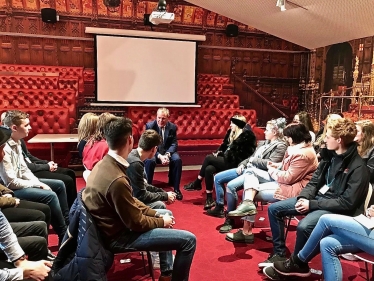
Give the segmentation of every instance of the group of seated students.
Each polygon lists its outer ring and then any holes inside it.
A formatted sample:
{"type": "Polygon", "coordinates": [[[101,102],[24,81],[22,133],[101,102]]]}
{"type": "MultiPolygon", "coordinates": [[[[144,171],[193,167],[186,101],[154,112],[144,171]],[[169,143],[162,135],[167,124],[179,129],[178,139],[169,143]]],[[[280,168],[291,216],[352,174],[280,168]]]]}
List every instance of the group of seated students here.
{"type": "MultiPolygon", "coordinates": [[[[4,137],[1,146],[0,179],[0,205],[3,221],[7,220],[18,239],[19,244],[28,256],[29,260],[33,261],[45,259],[51,261],[55,260],[55,256],[48,248],[48,229],[51,224],[58,237],[60,244],[69,223],[69,208],[73,203],[77,195],[75,171],[60,167],[52,161],[42,160],[34,156],[28,151],[24,138],[27,137],[31,128],[28,114],[17,110],[5,111],[1,116],[1,129],[4,137]]],[[[6,260],[5,249],[0,252],[0,260],[6,260]]]]}
{"type": "MultiPolygon", "coordinates": [[[[370,121],[353,122],[337,115],[329,116],[322,132],[315,142],[319,145],[316,152],[313,146],[314,131],[307,113],[300,112],[288,126],[284,117],[269,121],[266,127],[264,144],[257,144],[256,139],[244,116],[236,115],[230,119],[231,124],[222,144],[217,151],[206,157],[196,180],[186,185],[185,190],[201,190],[203,177],[206,185],[206,199],[204,207],[208,215],[226,219],[218,232],[226,233],[226,240],[233,242],[254,243],[252,228],[257,213],[256,202],[271,203],[267,209],[273,240],[273,253],[259,266],[270,280],[279,280],[292,276],[306,277],[311,274],[307,263],[321,251],[325,281],[342,280],[342,270],[338,255],[363,251],[374,255],[373,232],[355,220],[354,216],[367,213],[368,220],[374,216],[374,207],[370,201],[368,210],[364,210],[370,182],[374,182],[374,124],[370,121]],[[295,248],[290,258],[286,258],[285,229],[285,218],[290,216],[303,216],[297,227],[295,248]],[[242,217],[244,225],[242,229],[232,233],[235,217],[242,217]],[[244,189],[242,203],[237,206],[239,189],[244,189]],[[225,188],[227,205],[226,213],[224,207],[225,188]],[[216,200],[212,200],[214,187],[216,191],[216,200]]],[[[78,127],[79,140],[78,149],[83,157],[83,163],[89,174],[86,179],[86,187],[82,193],[82,201],[93,218],[102,236],[106,247],[113,253],[121,253],[127,250],[152,251],[159,252],[161,275],[159,281],[184,281],[189,279],[189,273],[196,246],[196,237],[191,232],[173,229],[175,218],[165,206],[183,198],[179,188],[182,166],[177,150],[177,126],[168,121],[169,113],[166,108],[159,108],[155,121],[148,123],[139,141],[137,148],[133,148],[132,120],[106,113],[99,116],[89,113],[83,116],[78,127]],[[169,183],[175,190],[167,192],[151,184],[156,163],[169,165],[169,183]],[[172,250],[177,251],[173,262],[172,250]]],[[[5,186],[1,186],[0,241],[3,251],[16,268],[0,271],[5,280],[19,280],[20,276],[42,281],[48,274],[51,264],[47,261],[55,258],[47,248],[48,224],[51,223],[61,242],[69,223],[69,208],[76,196],[76,190],[67,192],[68,186],[63,179],[72,172],[67,169],[62,169],[52,162],[43,162],[38,165],[48,165],[51,176],[47,178],[39,178],[31,171],[30,164],[43,161],[29,155],[23,140],[31,129],[27,113],[16,111],[7,111],[2,117],[2,124],[7,127],[0,127],[0,148],[1,152],[0,174],[5,186]],[[27,263],[23,253],[36,263],[27,263]]],[[[9,264],[0,264],[0,268],[12,268],[9,264]]]]}

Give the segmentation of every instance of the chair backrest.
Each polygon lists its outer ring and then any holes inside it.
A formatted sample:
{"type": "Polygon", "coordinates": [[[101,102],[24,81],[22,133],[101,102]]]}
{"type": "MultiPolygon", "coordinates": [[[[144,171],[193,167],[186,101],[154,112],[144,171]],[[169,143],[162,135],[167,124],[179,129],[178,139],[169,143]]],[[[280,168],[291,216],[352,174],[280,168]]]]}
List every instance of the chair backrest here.
{"type": "Polygon", "coordinates": [[[364,207],[364,211],[366,211],[369,206],[369,202],[370,203],[373,192],[373,186],[370,182],[369,185],[369,186],[367,195],[365,201],[364,207]]]}

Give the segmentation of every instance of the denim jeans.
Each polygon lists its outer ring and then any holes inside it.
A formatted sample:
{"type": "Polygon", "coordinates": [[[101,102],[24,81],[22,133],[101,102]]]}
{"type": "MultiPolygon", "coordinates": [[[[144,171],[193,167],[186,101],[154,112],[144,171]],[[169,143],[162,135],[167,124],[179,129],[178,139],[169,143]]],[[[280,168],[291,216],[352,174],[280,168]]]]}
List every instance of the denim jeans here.
{"type": "Polygon", "coordinates": [[[374,231],[366,228],[352,218],[347,216],[332,214],[322,215],[303,249],[299,252],[298,256],[303,262],[308,262],[321,251],[324,279],[327,281],[343,280],[341,264],[339,258],[339,254],[350,253],[354,253],[362,251],[368,252],[369,254],[374,255],[374,231]]]}
{"type": "Polygon", "coordinates": [[[221,172],[217,173],[214,177],[214,184],[216,192],[216,203],[222,205],[224,205],[224,184],[228,182],[226,189],[229,190],[233,190],[232,193],[235,194],[230,196],[231,198],[227,194],[228,208],[229,210],[230,206],[234,204],[233,211],[236,207],[237,197],[237,191],[239,190],[238,188],[242,187],[244,182],[244,175],[238,175],[235,168],[221,172]],[[236,194],[236,199],[235,201],[235,196],[236,194]]]}
{"type": "Polygon", "coordinates": [[[52,190],[46,190],[38,188],[32,188],[34,187],[13,190],[15,197],[26,200],[47,204],[50,208],[52,217],[51,224],[53,228],[61,240],[64,235],[66,231],[67,226],[69,223],[69,211],[68,207],[65,187],[64,183],[60,180],[40,179],[40,181],[48,185],[52,190]]]}
{"type": "MultiPolygon", "coordinates": [[[[273,240],[274,254],[277,254],[281,256],[286,256],[285,235],[285,224],[284,220],[286,216],[291,216],[300,215],[300,213],[295,210],[295,205],[297,201],[297,197],[293,197],[288,199],[276,202],[272,204],[268,207],[268,214],[273,240]]],[[[321,210],[316,210],[303,215],[306,215],[299,223],[297,227],[296,243],[295,244],[294,254],[298,254],[305,244],[307,242],[308,238],[316,225],[320,217],[324,214],[329,214],[329,211],[321,210]]]]}
{"type": "MultiPolygon", "coordinates": [[[[259,184],[264,183],[270,182],[274,181],[270,176],[268,172],[264,170],[259,169],[255,167],[249,167],[244,170],[242,175],[236,179],[228,183],[226,189],[227,192],[228,212],[234,210],[235,210],[237,204],[238,198],[237,191],[240,189],[237,187],[240,182],[241,186],[242,184],[244,189],[254,187],[254,186],[258,187],[259,184]]],[[[244,195],[246,193],[243,193],[243,197],[244,195]]]]}
{"type": "MultiPolygon", "coordinates": [[[[160,252],[160,265],[161,273],[172,269],[172,281],[187,281],[189,278],[189,273],[196,247],[196,238],[194,234],[184,230],[180,230],[164,228],[156,228],[143,233],[130,232],[120,236],[110,244],[110,249],[115,253],[120,253],[127,250],[152,251],[160,252]],[[171,251],[176,249],[176,255],[173,266],[173,263],[171,251]]],[[[156,210],[162,215],[169,210],[156,210]]]]}

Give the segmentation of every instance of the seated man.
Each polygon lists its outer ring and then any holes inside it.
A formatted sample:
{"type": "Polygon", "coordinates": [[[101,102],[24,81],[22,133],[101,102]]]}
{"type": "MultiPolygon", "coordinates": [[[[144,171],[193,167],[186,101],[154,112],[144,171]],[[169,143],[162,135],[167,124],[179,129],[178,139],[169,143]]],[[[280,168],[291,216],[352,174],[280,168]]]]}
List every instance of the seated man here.
{"type": "Polygon", "coordinates": [[[327,125],[327,130],[325,138],[326,148],[321,150],[321,161],[311,180],[301,192],[299,196],[274,203],[269,206],[268,213],[273,240],[273,245],[274,253],[265,261],[259,264],[259,267],[265,267],[263,271],[266,276],[272,280],[279,280],[280,276],[272,266],[274,262],[286,260],[286,250],[284,234],[284,229],[285,225],[284,218],[287,216],[306,215],[298,224],[294,255],[298,254],[305,244],[319,219],[324,214],[341,214],[352,216],[363,213],[365,200],[368,191],[369,181],[369,174],[366,165],[358,153],[357,148],[357,143],[353,141],[357,132],[355,124],[348,119],[342,119],[330,121],[327,125]]]}
{"type": "Polygon", "coordinates": [[[31,129],[29,119],[27,114],[17,110],[12,111],[8,111],[3,121],[4,125],[9,127],[12,131],[11,137],[7,142],[4,148],[5,155],[3,160],[0,164],[0,175],[7,187],[13,190],[14,194],[17,198],[47,204],[51,210],[52,219],[51,223],[60,240],[63,238],[69,221],[69,210],[67,202],[65,186],[63,182],[59,180],[49,179],[38,179],[30,170],[27,166],[22,153],[22,149],[20,144],[20,140],[26,137],[31,129]]]}
{"type": "MultiPolygon", "coordinates": [[[[7,258],[11,263],[3,261],[0,262],[0,280],[10,281],[11,280],[21,280],[25,278],[31,278],[35,280],[44,280],[48,275],[49,270],[50,272],[51,263],[46,261],[31,262],[26,259],[24,250],[26,251],[30,258],[38,259],[38,257],[47,255],[47,244],[44,238],[36,236],[25,237],[28,235],[38,235],[38,231],[46,230],[46,224],[42,225],[42,228],[38,228],[39,224],[26,223],[13,227],[18,227],[23,232],[24,236],[22,240],[24,251],[17,241],[17,238],[5,217],[0,210],[0,247],[6,255],[7,258]]],[[[3,158],[3,151],[5,143],[9,140],[11,134],[11,130],[1,127],[0,128],[0,162],[3,158]]]]}
{"type": "Polygon", "coordinates": [[[126,171],[129,165],[126,160],[133,146],[132,123],[130,119],[115,117],[104,126],[104,135],[109,147],[109,152],[93,169],[88,179],[86,188],[83,192],[82,197],[84,203],[94,219],[103,236],[103,240],[107,242],[108,248],[115,253],[120,253],[129,249],[133,249],[141,251],[167,251],[169,255],[160,256],[161,276],[159,280],[186,281],[189,277],[189,272],[196,246],[196,237],[188,231],[171,229],[175,223],[174,218],[167,213],[163,215],[158,211],[152,209],[133,197],[129,179],[126,175],[126,171]],[[177,250],[173,266],[171,250],[177,250]]]}
{"type": "MultiPolygon", "coordinates": [[[[23,154],[28,167],[35,176],[39,178],[56,179],[60,180],[64,182],[66,188],[68,204],[69,208],[73,203],[76,197],[77,197],[76,180],[75,172],[70,169],[58,167],[57,163],[52,161],[42,160],[32,155],[28,150],[25,141],[22,139],[20,140],[23,154]]],[[[1,121],[2,123],[7,112],[3,112],[1,116],[1,121]]]]}
{"type": "Polygon", "coordinates": [[[133,189],[133,196],[153,209],[165,209],[166,207],[162,201],[173,203],[175,199],[175,192],[166,192],[162,189],[147,183],[146,176],[144,170],[144,165],[143,161],[147,159],[153,158],[157,151],[157,147],[161,144],[162,140],[160,135],[155,130],[146,130],[141,136],[137,148],[131,151],[127,159],[129,166],[126,172],[127,175],[130,179],[131,185],[133,189]]]}
{"type": "Polygon", "coordinates": [[[145,168],[147,176],[148,182],[150,185],[153,182],[154,170],[156,166],[156,163],[164,165],[169,165],[169,185],[173,185],[177,200],[182,200],[183,196],[180,190],[180,183],[182,171],[182,162],[177,151],[178,144],[177,139],[177,126],[174,124],[168,121],[169,115],[169,110],[165,108],[159,108],[157,112],[157,119],[146,124],[146,130],[152,129],[159,133],[160,136],[162,136],[162,143],[158,146],[158,150],[155,155],[152,159],[145,160],[145,168]]]}

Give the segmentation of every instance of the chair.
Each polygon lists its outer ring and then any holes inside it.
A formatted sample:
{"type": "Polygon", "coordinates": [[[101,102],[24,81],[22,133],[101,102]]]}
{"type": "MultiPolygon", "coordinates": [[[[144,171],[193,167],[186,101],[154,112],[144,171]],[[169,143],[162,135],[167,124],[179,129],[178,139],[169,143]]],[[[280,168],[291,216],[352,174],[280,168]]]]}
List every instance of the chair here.
{"type": "Polygon", "coordinates": [[[144,274],[146,274],[147,273],[145,261],[144,255],[145,252],[147,256],[149,273],[152,279],[152,281],[155,281],[154,276],[153,262],[152,259],[150,251],[141,251],[134,249],[129,249],[125,251],[123,251],[120,253],[115,253],[118,254],[133,253],[138,252],[142,256],[142,260],[143,264],[144,274]]]}
{"type": "Polygon", "coordinates": [[[373,256],[367,253],[363,252],[362,253],[358,253],[353,255],[355,257],[360,260],[365,262],[366,279],[367,281],[374,280],[374,256],[373,256]],[[368,264],[369,262],[372,266],[372,273],[371,278],[370,280],[369,273],[368,264]]]}

